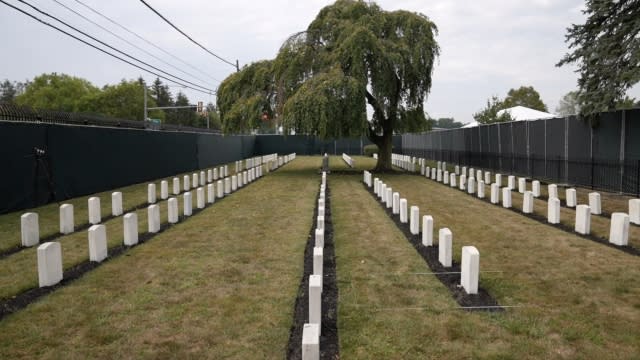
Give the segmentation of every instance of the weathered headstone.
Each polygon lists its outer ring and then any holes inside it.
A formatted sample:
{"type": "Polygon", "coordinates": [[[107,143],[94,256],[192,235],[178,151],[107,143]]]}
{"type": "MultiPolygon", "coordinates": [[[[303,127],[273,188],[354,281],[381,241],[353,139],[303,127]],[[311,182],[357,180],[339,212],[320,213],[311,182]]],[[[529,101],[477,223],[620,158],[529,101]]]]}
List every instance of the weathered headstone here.
{"type": "Polygon", "coordinates": [[[160,210],[159,205],[155,204],[154,205],[150,205],[148,208],[148,232],[151,233],[157,233],[160,229],[160,210]]]}
{"type": "Polygon", "coordinates": [[[204,186],[206,183],[205,172],[203,171],[201,171],[199,175],[200,175],[199,178],[200,182],[200,186],[204,186]]]}
{"type": "Polygon", "coordinates": [[[450,175],[450,179],[449,183],[450,187],[454,187],[454,189],[457,185],[456,184],[456,175],[455,173],[451,173],[450,175]]]}
{"type": "Polygon", "coordinates": [[[89,228],[88,232],[89,252],[89,257],[90,261],[98,262],[102,262],[108,255],[107,250],[106,227],[103,225],[94,225],[89,228]]]}
{"type": "Polygon", "coordinates": [[[443,178],[443,183],[448,185],[449,184],[450,174],[448,171],[444,171],[443,178]]]}
{"type": "Polygon", "coordinates": [[[509,175],[507,179],[508,180],[508,184],[507,186],[510,190],[514,190],[515,188],[515,176],[511,175],[509,175]]]}
{"type": "Polygon", "coordinates": [[[213,171],[212,169],[208,169],[207,172],[207,183],[211,183],[213,180],[213,171]]]}
{"type": "Polygon", "coordinates": [[[61,249],[61,244],[58,242],[48,242],[41,245],[37,248],[37,257],[38,269],[39,287],[43,287],[52,286],[60,282],[63,278],[62,254],[61,249]]]}
{"type": "Polygon", "coordinates": [[[319,247],[323,248],[324,246],[324,229],[315,228],[315,247],[319,247]]]}
{"type": "Polygon", "coordinates": [[[192,194],[189,190],[189,192],[185,192],[183,196],[183,212],[184,216],[191,216],[192,214],[192,207],[193,209],[192,202],[192,194]]]}
{"type": "Polygon", "coordinates": [[[467,294],[477,294],[478,290],[479,276],[479,253],[476,247],[472,246],[462,246],[461,267],[461,284],[467,294]]]}
{"type": "Polygon", "coordinates": [[[459,189],[464,191],[466,188],[467,179],[465,174],[462,174],[460,177],[459,189]]]}
{"type": "Polygon", "coordinates": [[[219,198],[223,198],[225,194],[224,189],[225,188],[223,180],[218,180],[216,184],[217,197],[219,198]]]}
{"type": "Polygon", "coordinates": [[[323,274],[323,248],[321,247],[314,247],[313,250],[313,274],[316,275],[322,276],[323,274]]]}
{"type": "Polygon", "coordinates": [[[579,233],[587,236],[590,232],[591,216],[590,209],[588,205],[577,205],[576,208],[575,231],[579,233]]]}
{"type": "Polygon", "coordinates": [[[215,187],[213,183],[207,185],[207,201],[210,205],[211,204],[215,202],[216,193],[215,195],[215,187]]]}
{"type": "Polygon", "coordinates": [[[321,305],[322,283],[322,277],[318,275],[310,275],[309,280],[309,322],[311,323],[318,324],[320,329],[322,328],[321,321],[321,305]]]}
{"type": "Polygon", "coordinates": [[[437,170],[436,175],[436,181],[438,182],[442,182],[443,171],[441,170],[437,170]]]}
{"type": "Polygon", "coordinates": [[[408,216],[407,201],[405,198],[401,198],[403,199],[400,199],[400,222],[403,223],[407,223],[408,221],[408,216]]]}
{"type": "Polygon", "coordinates": [[[385,199],[386,203],[386,208],[392,208],[393,202],[393,192],[392,188],[388,187],[386,191],[386,195],[385,199]]]}
{"type": "Polygon", "coordinates": [[[323,230],[324,232],[324,220],[325,220],[324,216],[317,216],[317,228],[323,230]]]}
{"type": "Polygon", "coordinates": [[[533,213],[533,209],[534,201],[533,193],[530,191],[525,191],[523,198],[523,213],[528,214],[533,213]]]}
{"type": "Polygon", "coordinates": [[[477,197],[482,199],[483,198],[485,197],[485,185],[484,181],[481,180],[478,182],[477,197]]]}
{"type": "Polygon", "coordinates": [[[512,204],[511,189],[508,187],[506,187],[502,189],[502,204],[504,208],[511,208],[512,204]]]}
{"type": "Polygon", "coordinates": [[[486,185],[491,184],[491,173],[489,171],[485,171],[484,174],[484,181],[486,185]]]}
{"type": "Polygon", "coordinates": [[[439,254],[438,258],[440,263],[445,267],[452,267],[452,232],[447,228],[441,228],[439,231],[439,241],[438,246],[439,254]]]}
{"type": "Polygon", "coordinates": [[[39,242],[39,216],[37,213],[29,212],[21,215],[21,242],[22,246],[27,247],[36,246],[39,242]]]}
{"type": "Polygon", "coordinates": [[[124,241],[124,245],[128,246],[132,246],[138,243],[138,220],[137,213],[132,212],[124,215],[123,220],[124,241]]]}
{"type": "Polygon", "coordinates": [[[231,193],[231,179],[228,177],[227,176],[224,180],[224,191],[225,195],[227,195],[231,193]]]}
{"type": "Polygon", "coordinates": [[[614,212],[611,216],[610,235],[609,242],[619,246],[624,246],[628,245],[629,232],[630,224],[629,216],[625,213],[618,212],[614,212]]]}
{"type": "Polygon", "coordinates": [[[99,224],[101,221],[101,213],[100,198],[96,197],[92,197],[88,199],[88,207],[89,223],[92,224],[99,224]]]}
{"type": "Polygon", "coordinates": [[[500,201],[500,190],[499,186],[497,182],[495,182],[491,184],[491,195],[490,200],[492,204],[498,204],[500,201]]]}
{"type": "Polygon", "coordinates": [[[183,191],[189,191],[190,189],[190,179],[188,175],[184,175],[183,178],[183,191]]]}
{"type": "Polygon", "coordinates": [[[472,177],[468,179],[467,192],[470,194],[474,194],[475,192],[475,178],[472,177]]]}
{"type": "Polygon", "coordinates": [[[216,181],[218,180],[219,176],[218,172],[218,168],[213,168],[213,180],[216,181]]]}
{"type": "Polygon", "coordinates": [[[232,175],[231,178],[231,191],[234,192],[237,190],[237,177],[236,175],[232,175]]]}
{"type": "Polygon", "coordinates": [[[502,187],[502,175],[500,173],[496,173],[498,174],[495,174],[495,179],[494,183],[500,188],[502,187]]]}
{"type": "Polygon", "coordinates": [[[322,162],[322,171],[325,172],[329,172],[329,158],[327,154],[326,153],[323,157],[322,162]]]}
{"type": "Polygon", "coordinates": [[[589,200],[589,205],[592,214],[598,215],[602,214],[601,205],[601,197],[599,193],[595,192],[591,192],[588,196],[589,200]]]}
{"type": "Polygon", "coordinates": [[[198,183],[199,183],[198,179],[198,175],[197,173],[193,173],[192,176],[192,181],[191,185],[194,189],[198,187],[198,183]]]}
{"type": "Polygon", "coordinates": [[[74,208],[72,204],[64,204],[59,207],[60,225],[60,234],[69,234],[74,232],[74,208]]]}
{"type": "Polygon", "coordinates": [[[433,246],[433,217],[429,215],[424,215],[422,218],[422,242],[423,246],[433,246]]]}

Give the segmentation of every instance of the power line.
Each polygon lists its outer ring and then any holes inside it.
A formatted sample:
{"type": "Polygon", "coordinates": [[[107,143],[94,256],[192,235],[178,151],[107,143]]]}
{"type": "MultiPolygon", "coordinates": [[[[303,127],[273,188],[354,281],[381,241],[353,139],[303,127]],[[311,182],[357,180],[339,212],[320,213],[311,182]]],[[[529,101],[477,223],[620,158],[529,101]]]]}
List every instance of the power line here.
{"type": "Polygon", "coordinates": [[[141,51],[159,61],[197,80],[201,82],[206,83],[206,81],[201,80],[196,76],[181,69],[153,54],[140,47],[117,34],[113,32],[78,12],[57,0],[51,0],[78,16],[107,32],[113,36],[125,42],[131,46],[141,51]]]}
{"type": "Polygon", "coordinates": [[[239,71],[239,66],[237,60],[235,64],[223,58],[212,52],[194,40],[188,35],[181,30],[167,19],[161,14],[152,7],[144,0],[139,0],[157,15],[170,25],[179,32],[186,37],[192,42],[210,54],[222,61],[234,67],[239,71]]]}
{"type": "Polygon", "coordinates": [[[190,86],[169,78],[147,69],[137,64],[131,62],[123,58],[109,52],[90,43],[85,40],[78,37],[64,30],[41,19],[3,0],[0,0],[0,2],[7,6],[12,8],[17,11],[22,13],[27,16],[68,36],[87,45],[108,55],[139,69],[163,79],[190,89],[203,93],[210,94],[213,90],[206,91],[196,88],[190,86]]]}
{"type": "Polygon", "coordinates": [[[220,80],[213,77],[209,75],[205,72],[192,65],[170,53],[163,49],[157,45],[119,23],[96,10],[95,9],[79,0],[74,0],[78,3],[88,9],[94,13],[138,38],[143,41],[184,64],[203,75],[208,77],[218,82],[222,82],[220,80]]]}
{"type": "Polygon", "coordinates": [[[43,11],[31,4],[23,0],[18,0],[19,2],[24,4],[30,7],[41,14],[53,19],[60,23],[93,40],[127,57],[147,66],[168,76],[170,76],[192,85],[208,91],[212,91],[210,89],[169,73],[134,57],[104,42],[74,27],[52,15],[49,14],[43,11]]]}

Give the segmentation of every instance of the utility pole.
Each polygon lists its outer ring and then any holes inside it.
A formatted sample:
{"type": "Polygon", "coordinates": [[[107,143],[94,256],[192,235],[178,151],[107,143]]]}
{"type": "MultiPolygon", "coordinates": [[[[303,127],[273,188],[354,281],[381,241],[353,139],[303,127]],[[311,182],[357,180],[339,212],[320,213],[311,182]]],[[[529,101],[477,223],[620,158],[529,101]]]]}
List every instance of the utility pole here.
{"type": "Polygon", "coordinates": [[[238,73],[239,71],[239,62],[240,61],[236,60],[236,67],[238,73]]]}

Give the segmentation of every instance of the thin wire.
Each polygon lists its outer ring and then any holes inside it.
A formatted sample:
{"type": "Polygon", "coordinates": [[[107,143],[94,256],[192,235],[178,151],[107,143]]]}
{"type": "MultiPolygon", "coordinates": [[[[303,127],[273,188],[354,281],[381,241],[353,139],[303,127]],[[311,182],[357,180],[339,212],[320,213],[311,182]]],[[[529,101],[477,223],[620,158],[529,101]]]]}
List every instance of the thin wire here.
{"type": "Polygon", "coordinates": [[[176,30],[186,37],[192,42],[210,54],[222,61],[236,68],[237,70],[237,64],[232,63],[225,59],[212,52],[194,40],[188,35],[181,30],[167,19],[161,14],[157,11],[144,0],[139,0],[157,15],[170,25],[176,30]]]}
{"type": "Polygon", "coordinates": [[[89,46],[106,54],[130,65],[163,79],[190,89],[200,92],[205,93],[209,93],[206,91],[204,91],[179,82],[175,80],[168,78],[153,71],[147,69],[137,64],[131,62],[94,45],[64,30],[41,19],[3,0],[0,0],[0,2],[7,6],[12,8],[17,11],[22,13],[27,16],[68,36],[89,46]]]}
{"type": "Polygon", "coordinates": [[[163,73],[168,76],[170,76],[192,85],[208,91],[212,90],[169,73],[152,65],[147,63],[132,56],[102,41],[74,27],[52,15],[49,14],[43,11],[31,4],[23,0],[18,0],[19,2],[24,4],[30,7],[41,14],[53,19],[62,24],[105,46],[127,57],[145,65],[155,70],[163,73]]]}
{"type": "Polygon", "coordinates": [[[78,3],[88,9],[94,13],[138,38],[143,41],[175,59],[188,66],[205,76],[218,82],[222,82],[220,80],[212,76],[192,65],[163,49],[157,45],[138,34],[103,14],[86,4],[79,0],[74,0],[78,3]]]}
{"type": "Polygon", "coordinates": [[[139,50],[159,61],[171,67],[176,70],[181,72],[201,82],[207,83],[195,75],[194,75],[181,69],[144,49],[131,42],[119,35],[113,32],[85,16],[57,0],[51,0],[71,12],[96,26],[122,41],[139,50]]]}

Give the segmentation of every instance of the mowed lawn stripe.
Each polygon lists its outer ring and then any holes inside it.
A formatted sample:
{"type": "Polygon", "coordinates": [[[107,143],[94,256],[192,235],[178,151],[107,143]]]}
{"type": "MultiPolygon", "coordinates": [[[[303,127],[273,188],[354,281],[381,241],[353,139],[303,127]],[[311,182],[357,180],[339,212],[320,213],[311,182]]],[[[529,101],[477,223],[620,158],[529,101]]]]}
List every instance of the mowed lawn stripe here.
{"type": "Polygon", "coordinates": [[[166,231],[146,243],[107,263],[73,283],[59,290],[0,322],[0,358],[38,357],[51,358],[282,358],[285,352],[291,321],[291,314],[302,269],[304,247],[311,223],[318,181],[315,171],[320,165],[319,158],[298,157],[295,161],[166,231]]]}
{"type": "MultiPolygon", "coordinates": [[[[515,358],[635,358],[640,351],[640,288],[635,280],[640,276],[640,258],[604,246],[540,223],[508,210],[476,199],[459,191],[417,176],[395,175],[381,175],[381,179],[408,200],[409,205],[419,205],[421,215],[428,214],[434,216],[434,231],[447,226],[453,231],[453,256],[459,262],[461,246],[474,245],[480,251],[481,286],[487,289],[503,305],[524,305],[495,318],[494,324],[504,330],[503,335],[495,336],[495,340],[510,344],[509,354],[515,358]],[[483,272],[483,270],[499,271],[503,273],[483,272]]],[[[469,330],[478,333],[474,323],[469,323],[469,330]]],[[[484,346],[480,341],[475,346],[484,346]]]]}

